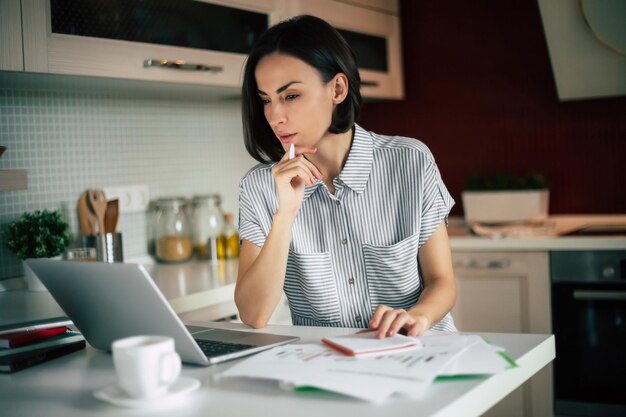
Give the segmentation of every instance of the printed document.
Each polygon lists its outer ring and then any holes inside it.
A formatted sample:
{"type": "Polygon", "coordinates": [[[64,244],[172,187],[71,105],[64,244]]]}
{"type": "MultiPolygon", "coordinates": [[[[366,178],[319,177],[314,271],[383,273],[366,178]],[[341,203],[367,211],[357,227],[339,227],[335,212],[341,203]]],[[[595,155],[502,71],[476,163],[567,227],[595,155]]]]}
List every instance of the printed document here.
{"type": "Polygon", "coordinates": [[[300,387],[304,386],[315,387],[374,402],[381,402],[395,394],[417,397],[421,397],[438,375],[450,375],[458,371],[469,371],[473,374],[488,374],[503,371],[509,363],[497,353],[497,349],[489,346],[480,336],[471,335],[417,336],[421,348],[402,352],[361,357],[348,356],[321,344],[295,344],[280,346],[258,354],[240,362],[220,375],[224,377],[247,377],[277,380],[284,386],[300,387]],[[465,352],[470,352],[472,361],[477,363],[468,365],[464,359],[465,352]]]}

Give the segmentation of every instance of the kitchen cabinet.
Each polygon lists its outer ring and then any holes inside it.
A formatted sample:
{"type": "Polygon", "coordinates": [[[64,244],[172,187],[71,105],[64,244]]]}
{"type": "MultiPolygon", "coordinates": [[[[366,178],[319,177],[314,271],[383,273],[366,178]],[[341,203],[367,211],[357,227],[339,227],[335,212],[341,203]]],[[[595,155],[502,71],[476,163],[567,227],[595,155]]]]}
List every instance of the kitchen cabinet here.
{"type": "Polygon", "coordinates": [[[114,2],[95,0],[76,2],[53,0],[21,0],[24,43],[24,71],[37,72],[209,85],[221,87],[240,87],[242,69],[248,49],[259,35],[282,18],[282,0],[207,0],[195,2],[171,2],[167,0],[114,2]]]}
{"type": "MultiPolygon", "coordinates": [[[[458,289],[456,304],[452,312],[458,331],[471,332],[538,333],[551,334],[550,292],[550,283],[547,251],[529,252],[517,252],[453,251],[453,263],[458,289]]],[[[552,376],[551,365],[537,374],[527,383],[512,393],[503,401],[487,412],[485,416],[552,416],[552,376]]]]}
{"type": "Polygon", "coordinates": [[[11,58],[3,53],[0,69],[59,74],[207,85],[236,92],[241,85],[242,70],[249,47],[267,28],[286,18],[301,14],[310,14],[322,17],[338,29],[355,50],[362,80],[362,96],[373,99],[403,99],[404,91],[399,21],[397,0],[206,0],[191,2],[171,2],[166,0],[115,2],[96,0],[69,2],[58,0],[21,0],[21,4],[14,0],[0,0],[2,15],[2,34],[7,33],[1,40],[2,50],[11,51],[11,58]]]}
{"type": "Polygon", "coordinates": [[[0,70],[15,71],[24,71],[22,43],[22,30],[20,6],[19,1],[11,0],[0,0],[0,70]]]}
{"type": "Polygon", "coordinates": [[[404,91],[399,16],[390,11],[397,10],[397,1],[373,0],[346,1],[324,0],[309,1],[303,0],[291,0],[286,5],[286,13],[290,16],[302,14],[308,14],[320,17],[328,22],[338,29],[353,49],[357,57],[362,84],[361,90],[363,97],[374,99],[404,99],[404,91]]]}

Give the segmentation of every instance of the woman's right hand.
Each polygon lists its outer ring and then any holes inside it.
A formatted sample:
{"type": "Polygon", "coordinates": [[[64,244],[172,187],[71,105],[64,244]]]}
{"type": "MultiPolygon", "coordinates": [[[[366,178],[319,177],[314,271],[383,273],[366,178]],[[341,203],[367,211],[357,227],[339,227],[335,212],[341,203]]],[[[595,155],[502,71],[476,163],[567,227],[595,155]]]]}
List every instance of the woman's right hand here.
{"type": "Polygon", "coordinates": [[[305,185],[314,185],[318,179],[323,179],[322,175],[318,168],[314,166],[311,162],[304,158],[304,153],[313,153],[317,151],[317,148],[307,147],[296,147],[294,159],[289,160],[288,151],[272,169],[272,173],[275,181],[278,195],[279,205],[278,211],[295,216],[301,206],[303,199],[305,185]]]}

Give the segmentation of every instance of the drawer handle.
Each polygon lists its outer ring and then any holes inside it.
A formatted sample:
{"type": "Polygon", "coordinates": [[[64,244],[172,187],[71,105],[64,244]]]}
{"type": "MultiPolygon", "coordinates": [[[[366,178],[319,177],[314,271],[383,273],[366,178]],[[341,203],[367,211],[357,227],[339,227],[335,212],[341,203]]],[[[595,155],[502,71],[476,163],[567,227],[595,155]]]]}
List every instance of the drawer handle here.
{"type": "Polygon", "coordinates": [[[377,87],[379,86],[379,82],[375,81],[362,80],[361,82],[361,86],[364,87],[377,87]]]}
{"type": "Polygon", "coordinates": [[[573,294],[573,298],[579,300],[626,300],[626,292],[622,291],[595,291],[575,290],[573,294]]]}
{"type": "Polygon", "coordinates": [[[457,263],[458,266],[466,268],[477,269],[504,269],[509,267],[512,262],[508,259],[501,259],[491,260],[487,259],[483,260],[472,259],[468,260],[464,260],[457,263]]]}
{"type": "Polygon", "coordinates": [[[213,66],[201,64],[188,63],[187,61],[181,60],[153,59],[146,59],[143,63],[143,67],[155,67],[170,68],[191,71],[206,71],[215,73],[224,71],[222,66],[213,66]]]}

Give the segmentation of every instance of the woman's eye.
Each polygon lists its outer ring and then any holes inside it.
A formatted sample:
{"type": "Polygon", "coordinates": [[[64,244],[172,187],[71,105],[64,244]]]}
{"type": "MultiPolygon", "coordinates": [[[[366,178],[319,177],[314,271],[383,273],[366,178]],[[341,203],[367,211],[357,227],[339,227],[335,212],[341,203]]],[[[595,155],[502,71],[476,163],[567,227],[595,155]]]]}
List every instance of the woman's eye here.
{"type": "Polygon", "coordinates": [[[296,94],[290,94],[286,96],[286,99],[289,100],[293,100],[297,98],[299,96],[296,94]]]}
{"type": "Polygon", "coordinates": [[[270,103],[270,100],[268,99],[261,99],[262,103],[263,107],[264,106],[270,103]]]}

